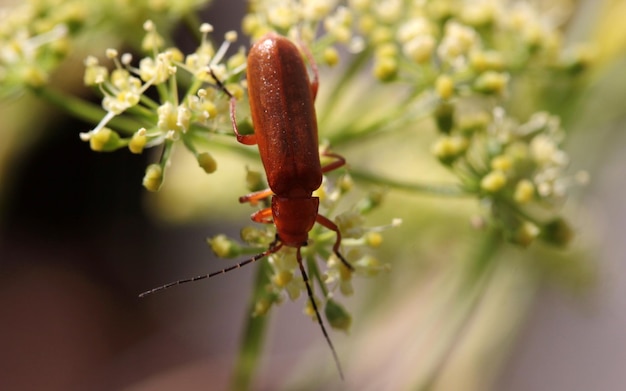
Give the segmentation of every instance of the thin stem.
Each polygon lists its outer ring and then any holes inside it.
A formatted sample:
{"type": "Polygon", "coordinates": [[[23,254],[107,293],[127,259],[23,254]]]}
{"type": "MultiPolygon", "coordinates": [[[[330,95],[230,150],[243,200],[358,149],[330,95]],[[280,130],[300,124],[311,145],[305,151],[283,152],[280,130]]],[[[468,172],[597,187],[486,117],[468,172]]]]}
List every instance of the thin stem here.
{"type": "Polygon", "coordinates": [[[370,172],[350,168],[350,176],[357,180],[391,188],[398,190],[403,190],[416,193],[422,193],[427,195],[451,197],[459,198],[464,197],[470,197],[473,195],[467,192],[460,186],[453,184],[432,184],[412,182],[407,182],[391,179],[387,177],[379,176],[370,172]]]}
{"type": "Polygon", "coordinates": [[[266,286],[270,283],[269,276],[271,272],[270,264],[267,262],[260,262],[255,279],[254,288],[246,315],[247,322],[245,326],[238,357],[236,362],[230,390],[237,391],[250,390],[254,375],[259,365],[264,343],[269,315],[252,316],[257,302],[262,298],[267,295],[266,286]]]}
{"type": "MultiPolygon", "coordinates": [[[[99,106],[71,95],[65,94],[60,91],[45,87],[34,90],[37,95],[41,97],[72,115],[89,123],[96,124],[102,119],[106,112],[99,106]]],[[[112,128],[113,127],[124,132],[133,133],[142,126],[139,123],[130,119],[117,116],[110,122],[112,128]]]]}
{"type": "Polygon", "coordinates": [[[318,122],[323,125],[328,119],[328,116],[332,110],[328,109],[335,107],[340,99],[342,94],[345,90],[345,86],[351,82],[358,75],[360,70],[370,58],[369,51],[365,50],[357,55],[346,69],[334,87],[329,97],[325,101],[324,107],[318,112],[318,122]]]}
{"type": "Polygon", "coordinates": [[[315,256],[308,255],[306,259],[307,268],[309,273],[311,284],[311,286],[316,279],[318,281],[318,285],[322,292],[322,297],[326,298],[328,295],[328,290],[325,283],[322,280],[319,268],[315,259],[315,256]]]}
{"type": "Polygon", "coordinates": [[[184,24],[193,36],[196,42],[201,42],[202,36],[200,32],[200,28],[201,22],[196,12],[186,12],[183,16],[183,22],[184,24]]]}
{"type": "Polygon", "coordinates": [[[466,306],[457,324],[449,335],[446,345],[443,351],[435,360],[435,364],[432,370],[426,378],[412,390],[425,391],[433,390],[454,354],[456,347],[460,345],[462,341],[466,336],[483,302],[497,267],[497,264],[493,261],[501,243],[501,234],[498,229],[492,228],[485,237],[482,244],[471,263],[472,270],[476,279],[464,280],[456,297],[466,298],[466,306]],[[478,275],[474,273],[480,272],[478,275]]]}

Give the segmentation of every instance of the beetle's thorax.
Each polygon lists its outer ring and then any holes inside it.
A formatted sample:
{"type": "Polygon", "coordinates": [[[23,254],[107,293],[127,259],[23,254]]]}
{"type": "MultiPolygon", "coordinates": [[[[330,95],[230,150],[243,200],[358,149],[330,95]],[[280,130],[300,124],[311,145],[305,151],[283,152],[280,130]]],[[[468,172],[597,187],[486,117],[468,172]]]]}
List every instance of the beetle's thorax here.
{"type": "Polygon", "coordinates": [[[319,202],[319,198],[310,196],[301,198],[287,198],[274,195],[271,204],[273,219],[279,239],[287,246],[294,247],[300,247],[307,244],[308,237],[308,233],[312,228],[315,223],[318,212],[319,202]]]}

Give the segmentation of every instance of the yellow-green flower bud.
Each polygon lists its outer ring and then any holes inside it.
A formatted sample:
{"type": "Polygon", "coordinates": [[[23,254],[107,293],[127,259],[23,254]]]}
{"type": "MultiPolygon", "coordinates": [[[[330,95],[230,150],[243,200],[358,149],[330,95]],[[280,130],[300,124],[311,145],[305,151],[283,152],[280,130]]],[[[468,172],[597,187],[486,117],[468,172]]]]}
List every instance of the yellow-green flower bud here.
{"type": "Polygon", "coordinates": [[[478,92],[486,94],[502,94],[505,90],[508,83],[509,79],[508,75],[503,73],[492,71],[486,71],[479,76],[476,80],[474,84],[474,89],[478,92]]]}
{"type": "Polygon", "coordinates": [[[520,204],[525,204],[531,201],[535,194],[535,187],[531,180],[525,179],[521,179],[517,184],[514,193],[513,197],[516,202],[520,204]]]}
{"type": "Polygon", "coordinates": [[[234,241],[224,235],[221,234],[211,238],[207,238],[207,242],[216,256],[220,258],[232,258],[237,257],[241,255],[242,251],[241,247],[234,241]]]}
{"type": "Polygon", "coordinates": [[[368,35],[372,33],[374,29],[377,24],[377,22],[373,15],[367,14],[363,14],[360,18],[358,22],[358,27],[359,31],[365,35],[368,35]]]}
{"type": "Polygon", "coordinates": [[[128,147],[131,152],[135,154],[141,154],[147,142],[147,137],[145,134],[145,129],[139,131],[134,134],[129,142],[128,147]]]}
{"type": "Polygon", "coordinates": [[[475,51],[470,54],[470,64],[476,71],[480,72],[484,72],[490,70],[495,71],[499,71],[504,69],[505,63],[501,53],[497,51],[493,50],[484,52],[482,51],[475,51]]]}
{"type": "Polygon", "coordinates": [[[383,239],[382,235],[378,232],[368,232],[365,236],[365,240],[366,244],[370,247],[375,248],[379,247],[382,243],[383,239]]]}
{"type": "Polygon", "coordinates": [[[173,47],[166,49],[165,54],[166,52],[172,62],[183,62],[184,60],[184,55],[181,50],[176,47],[173,47]]]}
{"type": "Polygon", "coordinates": [[[394,33],[391,28],[377,23],[372,31],[370,36],[372,44],[376,46],[381,45],[385,43],[393,41],[394,33]]]}
{"type": "Polygon", "coordinates": [[[442,99],[449,99],[453,95],[455,88],[454,82],[452,78],[448,75],[441,75],[436,78],[435,84],[435,89],[436,91],[442,99]]]}
{"type": "Polygon", "coordinates": [[[459,136],[443,136],[436,141],[432,148],[432,153],[444,164],[451,164],[466,151],[469,145],[469,141],[465,137],[459,136]]]}
{"type": "Polygon", "coordinates": [[[328,47],[324,50],[323,55],[323,59],[326,64],[330,66],[334,66],[338,64],[340,59],[338,51],[333,47],[328,47]]]}
{"type": "Polygon", "coordinates": [[[514,243],[521,245],[525,247],[531,244],[534,240],[540,233],[540,229],[534,224],[530,222],[526,221],[520,225],[514,233],[512,239],[514,243]]]}
{"type": "Polygon", "coordinates": [[[115,150],[122,146],[122,143],[118,134],[110,129],[105,127],[92,134],[89,140],[90,144],[90,148],[94,151],[101,152],[107,152],[115,150]]]}
{"type": "Polygon", "coordinates": [[[497,170],[489,173],[483,177],[480,183],[481,188],[485,191],[489,193],[495,193],[502,189],[506,184],[507,180],[505,174],[501,171],[497,170]]]}
{"type": "Polygon", "coordinates": [[[209,174],[215,172],[217,168],[217,163],[213,157],[212,155],[207,152],[204,152],[197,155],[197,159],[200,167],[207,173],[209,174]]]}
{"type": "Polygon", "coordinates": [[[512,162],[511,158],[505,155],[498,155],[491,160],[490,165],[492,169],[492,170],[496,170],[500,171],[505,172],[509,171],[512,167],[512,162]]]}
{"type": "Polygon", "coordinates": [[[395,57],[386,56],[384,57],[380,57],[376,59],[373,72],[375,77],[383,82],[387,82],[392,80],[396,77],[398,68],[398,63],[395,57]]]}
{"type": "Polygon", "coordinates": [[[163,172],[162,167],[158,164],[152,164],[147,167],[145,175],[143,179],[143,186],[148,190],[154,192],[158,191],[163,181],[163,172]]]}
{"type": "Polygon", "coordinates": [[[272,280],[273,284],[278,287],[281,288],[285,287],[288,284],[293,280],[293,275],[290,271],[283,270],[274,275],[273,274],[272,280]]]}
{"type": "Polygon", "coordinates": [[[31,87],[37,88],[45,85],[48,81],[48,75],[43,69],[39,67],[34,65],[30,65],[23,68],[22,77],[25,83],[31,87]]]}
{"type": "Polygon", "coordinates": [[[351,325],[352,319],[350,314],[346,311],[344,307],[332,299],[328,299],[324,311],[327,319],[332,328],[339,330],[348,331],[351,325]]]}

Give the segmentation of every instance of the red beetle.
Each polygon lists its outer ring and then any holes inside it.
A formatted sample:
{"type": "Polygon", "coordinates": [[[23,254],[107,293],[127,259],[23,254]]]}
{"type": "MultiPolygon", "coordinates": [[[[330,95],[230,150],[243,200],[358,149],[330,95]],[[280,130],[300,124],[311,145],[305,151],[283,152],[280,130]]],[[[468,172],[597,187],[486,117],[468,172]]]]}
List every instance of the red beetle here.
{"type": "Polygon", "coordinates": [[[261,223],[273,223],[276,227],[276,238],[266,251],[238,264],[216,272],[170,283],[140,294],[144,296],[172,286],[215,276],[256,261],[276,252],[284,246],[297,248],[296,256],[309,298],[325,338],[330,347],[341,377],[342,372],[336,352],[325,328],[314,299],[308,277],[302,263],[301,247],[308,245],[308,233],[316,222],[337,233],[333,251],[351,271],[351,266],[340,253],[341,234],[336,224],[318,213],[319,199],[311,194],[322,184],[322,174],[345,165],[345,158],[332,153],[323,153],[336,160],[323,167],[320,162],[317,123],[314,102],[318,87],[318,72],[310,54],[306,52],[314,74],[313,82],[309,80],[307,68],[297,47],[288,39],[274,33],[269,33],[257,41],[249,51],[247,63],[247,78],[250,107],[255,134],[243,135],[238,132],[236,121],[236,100],[214,73],[210,71],[217,84],[230,98],[230,112],[233,129],[239,142],[248,145],[257,144],[269,185],[268,189],[242,196],[238,201],[254,203],[271,196],[271,207],[256,211],[251,217],[253,221],[261,223]]]}

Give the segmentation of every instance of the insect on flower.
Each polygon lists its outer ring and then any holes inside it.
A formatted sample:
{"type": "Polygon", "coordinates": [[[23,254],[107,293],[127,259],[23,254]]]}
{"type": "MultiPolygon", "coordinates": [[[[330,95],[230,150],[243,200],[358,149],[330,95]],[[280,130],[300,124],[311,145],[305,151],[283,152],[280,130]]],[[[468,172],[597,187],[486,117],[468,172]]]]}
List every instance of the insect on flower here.
{"type": "Polygon", "coordinates": [[[210,69],[212,75],[220,89],[230,97],[230,112],[233,129],[239,142],[246,145],[257,144],[270,188],[240,197],[238,201],[255,203],[271,196],[271,207],[260,210],[251,215],[252,220],[259,223],[273,223],[276,227],[276,237],[267,250],[238,264],[216,272],[170,283],[143,293],[140,297],[177,285],[218,275],[258,260],[277,252],[284,246],[295,248],[297,261],[306,287],[308,296],[323,334],[331,350],[340,375],[344,378],[335,349],[326,330],[313,296],[311,285],[302,262],[301,247],[307,245],[309,232],[316,222],[336,233],[336,240],[333,246],[333,252],[350,271],[354,269],[340,253],[341,236],[338,226],[329,219],[318,213],[319,199],[311,194],[321,186],[323,174],[345,165],[345,159],[339,155],[328,152],[323,154],[335,160],[323,167],[319,158],[317,124],[314,103],[318,88],[318,72],[311,54],[304,48],[314,75],[313,81],[309,80],[308,71],[298,48],[288,39],[270,32],[260,39],[251,49],[248,56],[247,75],[250,107],[255,134],[246,135],[240,134],[236,122],[236,99],[210,69]]]}

